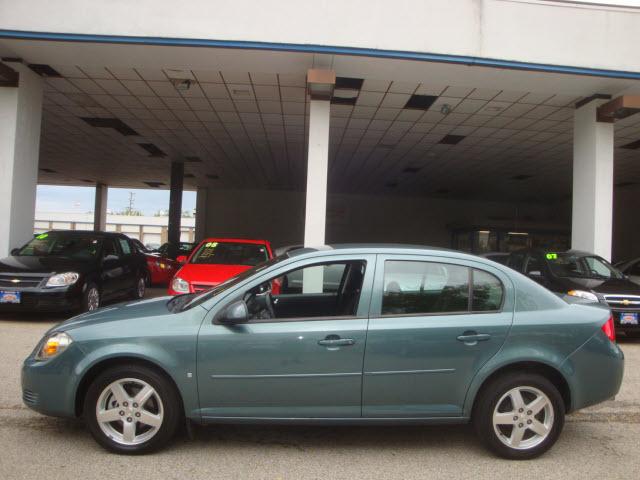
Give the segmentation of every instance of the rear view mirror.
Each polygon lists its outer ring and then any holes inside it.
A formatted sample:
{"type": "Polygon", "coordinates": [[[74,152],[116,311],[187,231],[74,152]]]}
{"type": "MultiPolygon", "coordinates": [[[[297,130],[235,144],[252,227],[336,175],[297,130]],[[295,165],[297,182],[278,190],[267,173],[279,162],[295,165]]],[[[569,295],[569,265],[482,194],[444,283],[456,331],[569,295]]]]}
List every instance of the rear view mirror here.
{"type": "Polygon", "coordinates": [[[245,323],[248,319],[248,308],[246,304],[243,300],[239,300],[234,302],[227,306],[219,320],[222,324],[234,324],[245,323]]]}
{"type": "Polygon", "coordinates": [[[183,255],[181,255],[177,257],[176,260],[178,263],[182,264],[186,263],[187,259],[187,256],[183,255]]]}

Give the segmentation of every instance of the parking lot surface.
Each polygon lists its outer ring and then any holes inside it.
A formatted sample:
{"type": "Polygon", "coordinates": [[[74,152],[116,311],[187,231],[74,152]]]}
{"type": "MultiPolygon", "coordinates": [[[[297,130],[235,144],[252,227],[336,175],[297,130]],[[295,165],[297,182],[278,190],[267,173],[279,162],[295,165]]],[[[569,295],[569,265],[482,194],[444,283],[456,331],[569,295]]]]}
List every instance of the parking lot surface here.
{"type": "MultiPolygon", "coordinates": [[[[554,448],[541,458],[526,462],[512,462],[495,458],[482,447],[469,426],[438,427],[320,427],[220,426],[196,429],[194,440],[181,433],[168,449],[150,456],[128,457],[107,453],[95,443],[80,421],[43,417],[22,405],[19,378],[21,364],[45,331],[65,317],[34,315],[21,317],[5,315],[0,318],[0,479],[132,478],[195,479],[294,479],[309,478],[350,479],[487,478],[569,478],[638,479],[640,470],[640,358],[640,341],[621,339],[620,343],[626,355],[625,377],[622,389],[616,399],[569,416],[562,436],[554,448]]],[[[152,290],[149,295],[158,295],[162,290],[152,290]]]]}

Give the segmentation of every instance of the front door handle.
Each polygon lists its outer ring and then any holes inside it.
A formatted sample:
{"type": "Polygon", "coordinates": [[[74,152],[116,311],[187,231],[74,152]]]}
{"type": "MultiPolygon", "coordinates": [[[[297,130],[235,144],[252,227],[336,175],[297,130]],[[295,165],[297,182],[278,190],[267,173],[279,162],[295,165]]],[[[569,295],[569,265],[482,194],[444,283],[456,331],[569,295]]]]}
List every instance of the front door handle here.
{"type": "Polygon", "coordinates": [[[326,338],[318,341],[318,345],[323,346],[330,347],[351,346],[356,343],[354,339],[348,338],[341,338],[336,335],[328,335],[326,338]]]}
{"type": "Polygon", "coordinates": [[[475,332],[464,332],[463,334],[457,337],[457,340],[463,342],[467,344],[474,344],[481,341],[487,341],[491,338],[491,334],[479,334],[475,332]]]}

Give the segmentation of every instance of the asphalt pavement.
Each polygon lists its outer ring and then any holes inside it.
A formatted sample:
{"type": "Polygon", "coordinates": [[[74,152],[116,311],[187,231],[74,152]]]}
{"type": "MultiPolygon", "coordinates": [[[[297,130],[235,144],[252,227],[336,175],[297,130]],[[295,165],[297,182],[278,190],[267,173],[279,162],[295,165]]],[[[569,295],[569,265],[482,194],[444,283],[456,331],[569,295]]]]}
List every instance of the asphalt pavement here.
{"type": "MultiPolygon", "coordinates": [[[[119,456],[106,452],[95,443],[80,421],[50,418],[31,411],[22,404],[19,381],[20,365],[46,330],[65,317],[32,315],[21,318],[5,315],[0,317],[0,479],[157,479],[376,479],[488,479],[511,478],[562,479],[639,479],[640,472],[640,340],[619,339],[627,360],[622,389],[616,399],[569,416],[563,434],[554,448],[539,459],[523,462],[507,461],[494,457],[481,446],[470,426],[397,427],[241,426],[227,425],[196,429],[194,440],[182,432],[170,447],[156,454],[138,457],[119,456]]],[[[150,295],[160,294],[162,290],[151,290],[150,295]]]]}

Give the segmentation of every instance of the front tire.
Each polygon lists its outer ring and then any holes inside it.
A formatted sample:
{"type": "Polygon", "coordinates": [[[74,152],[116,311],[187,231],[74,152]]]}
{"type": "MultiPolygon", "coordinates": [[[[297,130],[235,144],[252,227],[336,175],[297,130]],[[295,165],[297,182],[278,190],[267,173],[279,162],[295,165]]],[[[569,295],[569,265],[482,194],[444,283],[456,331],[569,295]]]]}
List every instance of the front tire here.
{"type": "Polygon", "coordinates": [[[131,297],[136,300],[144,298],[144,297],[146,291],[146,287],[148,283],[148,277],[146,273],[141,273],[136,279],[135,285],[131,293],[131,297]]]}
{"type": "Polygon", "coordinates": [[[101,300],[100,292],[96,284],[92,283],[88,283],[83,294],[81,308],[83,312],[89,312],[97,310],[100,306],[101,300]]]}
{"type": "Polygon", "coordinates": [[[473,415],[473,423],[480,438],[495,454],[508,459],[531,459],[539,456],[551,448],[558,438],[564,425],[565,413],[564,402],[557,388],[546,378],[538,374],[510,373],[497,378],[484,388],[480,394],[473,415]]]}
{"type": "Polygon", "coordinates": [[[121,454],[140,454],[149,453],[165,446],[174,435],[179,425],[182,415],[178,393],[172,383],[156,371],[147,367],[133,364],[119,366],[107,369],[92,382],[86,393],[83,413],[85,421],[96,441],[106,449],[121,454]]]}

